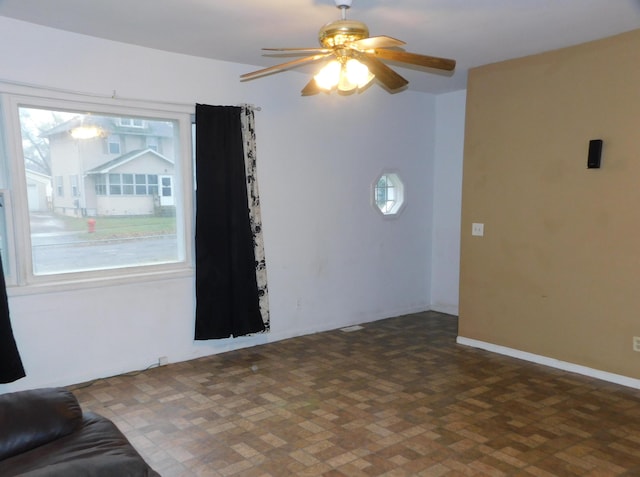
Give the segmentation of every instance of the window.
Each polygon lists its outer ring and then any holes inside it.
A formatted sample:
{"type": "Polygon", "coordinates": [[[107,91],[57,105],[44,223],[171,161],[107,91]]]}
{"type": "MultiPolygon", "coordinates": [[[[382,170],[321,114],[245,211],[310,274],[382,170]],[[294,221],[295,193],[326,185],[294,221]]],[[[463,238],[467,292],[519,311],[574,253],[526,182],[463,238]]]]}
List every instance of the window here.
{"type": "Polygon", "coordinates": [[[146,147],[157,152],[159,152],[159,142],[158,137],[154,136],[148,136],[146,139],[146,147]]]}
{"type": "Polygon", "coordinates": [[[157,195],[157,191],[158,175],[135,174],[135,195],[157,195]]]}
{"type": "Polygon", "coordinates": [[[109,186],[109,195],[122,195],[122,178],[120,174],[108,174],[109,186]]]}
{"type": "Polygon", "coordinates": [[[126,127],[139,128],[144,128],[145,124],[143,120],[139,118],[119,118],[118,122],[120,126],[126,127]]]}
{"type": "Polygon", "coordinates": [[[133,174],[122,174],[123,192],[124,195],[133,195],[134,193],[134,189],[133,174]]]}
{"type": "Polygon", "coordinates": [[[95,185],[95,193],[98,195],[157,195],[158,191],[158,176],[153,174],[122,174],[112,173],[103,175],[96,175],[94,179],[95,185]]]}
{"type": "Polygon", "coordinates": [[[146,110],[139,101],[135,107],[113,105],[107,99],[84,104],[85,98],[70,94],[37,90],[37,94],[29,95],[30,88],[0,83],[0,146],[3,138],[12,154],[4,154],[0,147],[0,199],[5,198],[4,204],[29,203],[14,210],[1,210],[7,227],[0,227],[0,248],[12,247],[5,253],[15,264],[10,285],[24,285],[91,280],[152,272],[174,271],[191,267],[191,241],[186,239],[192,221],[184,209],[190,206],[192,195],[186,193],[182,177],[191,179],[190,115],[187,107],[152,105],[146,110]],[[147,131],[162,135],[164,154],[145,148],[147,131]],[[159,176],[170,178],[171,202],[159,201],[159,176]],[[99,133],[80,135],[71,133],[89,124],[99,133]],[[116,152],[123,144],[132,144],[130,153],[116,152]],[[137,129],[128,135],[121,124],[137,129]],[[16,240],[7,240],[7,229],[16,240]],[[65,197],[64,181],[70,189],[65,197]],[[11,188],[2,190],[3,184],[12,184],[11,188]],[[8,131],[16,131],[15,136],[6,135],[8,131]]]}
{"type": "Polygon", "coordinates": [[[118,136],[109,136],[107,141],[109,154],[120,154],[121,150],[121,144],[120,137],[118,136]]]}
{"type": "Polygon", "coordinates": [[[146,178],[147,176],[143,174],[136,174],[135,177],[135,194],[138,195],[147,195],[146,178]]]}
{"type": "Polygon", "coordinates": [[[71,175],[70,178],[71,189],[71,193],[73,197],[77,197],[80,195],[79,192],[79,184],[78,175],[71,175]]]}
{"type": "Polygon", "coordinates": [[[158,187],[158,176],[156,175],[149,175],[147,176],[148,186],[148,194],[151,195],[158,195],[159,190],[158,187]]]}
{"type": "Polygon", "coordinates": [[[172,196],[172,191],[171,178],[169,177],[163,177],[162,180],[162,196],[164,197],[168,197],[172,196]]]}
{"type": "Polygon", "coordinates": [[[107,195],[107,183],[106,176],[104,175],[97,175],[94,179],[95,187],[95,191],[96,195],[107,195]]]}
{"type": "Polygon", "coordinates": [[[59,198],[64,196],[63,177],[61,176],[57,176],[55,177],[56,185],[56,194],[59,198]]]}
{"type": "Polygon", "coordinates": [[[375,208],[385,216],[393,216],[398,214],[402,209],[404,205],[404,186],[397,173],[382,173],[375,181],[373,187],[373,201],[375,208]]]}

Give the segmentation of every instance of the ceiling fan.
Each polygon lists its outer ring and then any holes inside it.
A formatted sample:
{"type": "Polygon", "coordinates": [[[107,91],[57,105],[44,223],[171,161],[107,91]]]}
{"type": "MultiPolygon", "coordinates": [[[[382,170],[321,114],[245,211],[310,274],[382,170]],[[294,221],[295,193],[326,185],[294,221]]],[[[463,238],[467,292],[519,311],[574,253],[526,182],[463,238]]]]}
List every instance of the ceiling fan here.
{"type": "Polygon", "coordinates": [[[385,60],[447,71],[452,71],[455,67],[455,60],[412,53],[397,49],[406,42],[387,36],[377,36],[369,37],[369,30],[365,23],[346,19],[346,10],[351,7],[352,0],[335,0],[336,7],[340,9],[342,18],[324,25],[317,35],[322,48],[263,48],[264,51],[280,52],[289,56],[308,55],[304,57],[241,75],[241,80],[248,80],[326,59],[335,57],[319,71],[301,91],[303,96],[313,95],[323,91],[331,91],[335,89],[345,94],[364,89],[375,78],[391,93],[399,91],[409,84],[407,80],[380,60],[385,60]]]}

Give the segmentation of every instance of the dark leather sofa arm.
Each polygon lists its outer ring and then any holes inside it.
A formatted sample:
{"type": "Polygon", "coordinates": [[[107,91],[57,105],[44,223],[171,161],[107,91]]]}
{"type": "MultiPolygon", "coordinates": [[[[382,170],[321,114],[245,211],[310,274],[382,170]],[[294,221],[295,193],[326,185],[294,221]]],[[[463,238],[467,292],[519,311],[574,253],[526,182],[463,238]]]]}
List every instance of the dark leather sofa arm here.
{"type": "Polygon", "coordinates": [[[17,392],[0,395],[0,461],[42,445],[76,431],[82,424],[83,413],[80,406],[74,395],[65,389],[57,388],[46,388],[34,390],[17,392]]]}

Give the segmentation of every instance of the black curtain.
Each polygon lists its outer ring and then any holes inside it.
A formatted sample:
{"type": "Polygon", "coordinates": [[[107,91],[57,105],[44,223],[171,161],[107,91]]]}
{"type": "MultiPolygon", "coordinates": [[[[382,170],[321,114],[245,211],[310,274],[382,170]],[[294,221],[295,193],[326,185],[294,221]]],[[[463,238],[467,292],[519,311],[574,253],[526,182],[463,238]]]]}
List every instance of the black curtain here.
{"type": "Polygon", "coordinates": [[[200,105],[196,106],[196,179],[197,183],[195,233],[196,279],[196,312],[195,339],[200,340],[239,336],[265,331],[265,326],[260,313],[254,247],[249,214],[240,107],[200,105]]]}
{"type": "Polygon", "coordinates": [[[6,285],[2,265],[0,259],[0,383],[9,383],[26,376],[13,334],[10,320],[10,316],[6,289],[6,285]]]}

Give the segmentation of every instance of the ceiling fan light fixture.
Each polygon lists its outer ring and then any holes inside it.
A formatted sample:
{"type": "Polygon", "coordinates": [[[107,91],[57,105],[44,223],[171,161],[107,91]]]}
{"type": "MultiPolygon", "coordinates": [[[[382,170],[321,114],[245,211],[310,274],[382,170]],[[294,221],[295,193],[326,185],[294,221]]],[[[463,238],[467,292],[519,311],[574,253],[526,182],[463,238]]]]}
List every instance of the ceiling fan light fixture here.
{"type": "Polygon", "coordinates": [[[338,60],[332,60],[319,71],[314,77],[315,81],[319,88],[329,91],[338,85],[340,79],[342,66],[338,60]]]}
{"type": "Polygon", "coordinates": [[[350,58],[346,63],[344,67],[344,74],[350,83],[355,84],[359,88],[363,88],[373,80],[375,76],[371,73],[366,65],[354,58],[350,58]]]}
{"type": "Polygon", "coordinates": [[[378,36],[370,37],[367,25],[362,22],[346,19],[346,12],[351,6],[352,0],[335,0],[336,5],[341,11],[342,19],[326,24],[319,30],[318,37],[321,48],[263,48],[263,50],[274,51],[294,56],[305,55],[304,57],[241,75],[241,80],[252,79],[331,57],[335,59],[321,69],[305,86],[301,91],[302,96],[310,96],[323,91],[331,91],[335,88],[342,92],[348,92],[364,88],[376,77],[379,83],[391,93],[399,92],[406,88],[408,81],[384,63],[388,61],[393,61],[423,68],[433,68],[452,72],[456,64],[455,60],[407,52],[397,48],[405,46],[405,42],[389,36],[378,36]]]}
{"type": "Polygon", "coordinates": [[[362,88],[369,84],[375,77],[369,70],[367,66],[354,58],[350,58],[345,61],[334,60],[325,65],[314,78],[318,87],[326,91],[330,91],[336,87],[340,91],[345,92],[349,92],[358,88],[362,88]]]}
{"type": "Polygon", "coordinates": [[[369,30],[366,24],[362,22],[351,20],[343,20],[345,19],[331,22],[325,25],[319,30],[318,39],[321,45],[326,48],[331,48],[360,40],[369,37],[369,30]]]}

